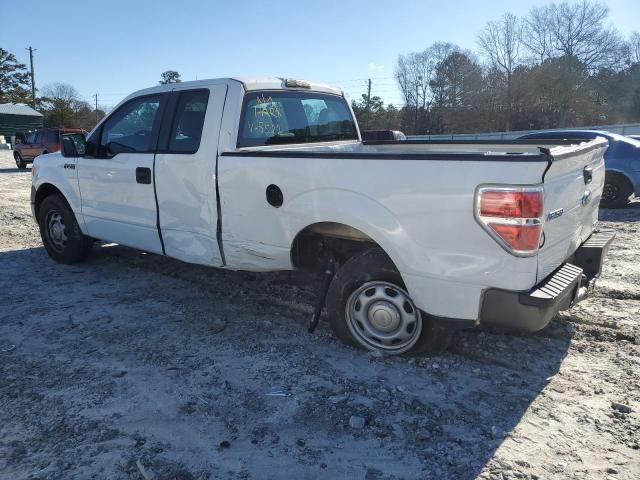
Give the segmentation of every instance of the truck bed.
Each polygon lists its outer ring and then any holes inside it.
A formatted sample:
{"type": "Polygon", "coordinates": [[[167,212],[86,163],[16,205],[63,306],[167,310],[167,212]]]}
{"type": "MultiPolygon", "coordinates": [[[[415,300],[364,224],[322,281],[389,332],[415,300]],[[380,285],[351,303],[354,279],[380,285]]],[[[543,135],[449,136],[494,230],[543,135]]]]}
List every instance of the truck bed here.
{"type": "Polygon", "coordinates": [[[347,225],[361,231],[384,249],[394,261],[418,306],[439,317],[478,318],[479,298],[488,286],[523,291],[529,290],[570,256],[580,241],[591,233],[604,178],[603,155],[607,140],[598,139],[578,145],[564,141],[545,143],[527,141],[473,142],[339,142],[323,145],[301,145],[254,147],[221,153],[219,163],[222,236],[227,262],[237,268],[262,270],[291,268],[290,245],[298,233],[313,223],[331,222],[347,225]],[[545,226],[545,243],[537,256],[519,259],[504,251],[474,220],[474,196],[479,184],[534,184],[545,184],[545,212],[564,207],[565,217],[551,220],[545,226]],[[592,203],[588,209],[579,209],[584,188],[583,170],[587,165],[593,168],[592,203]],[[264,186],[275,184],[283,191],[284,203],[281,208],[273,208],[264,201],[264,186]]]}

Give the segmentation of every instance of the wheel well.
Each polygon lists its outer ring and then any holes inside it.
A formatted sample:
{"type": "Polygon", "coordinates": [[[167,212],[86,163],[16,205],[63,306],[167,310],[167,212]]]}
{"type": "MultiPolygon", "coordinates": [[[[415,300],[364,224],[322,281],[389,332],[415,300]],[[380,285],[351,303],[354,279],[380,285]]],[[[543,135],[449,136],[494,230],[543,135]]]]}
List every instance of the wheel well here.
{"type": "Polygon", "coordinates": [[[291,252],[292,265],[296,268],[308,271],[321,271],[327,263],[330,256],[340,264],[359,252],[379,245],[367,235],[359,230],[344,224],[332,222],[320,222],[308,226],[299,232],[292,243],[291,252]]]}
{"type": "Polygon", "coordinates": [[[39,208],[43,200],[47,197],[54,194],[60,194],[66,200],[66,199],[62,193],[58,188],[51,184],[45,183],[39,187],[36,193],[35,200],[34,199],[36,219],[38,218],[39,208]]]}
{"type": "Polygon", "coordinates": [[[610,171],[605,173],[611,177],[617,177],[621,179],[626,185],[628,189],[632,194],[634,191],[633,183],[631,181],[624,173],[616,171],[610,171]]]}

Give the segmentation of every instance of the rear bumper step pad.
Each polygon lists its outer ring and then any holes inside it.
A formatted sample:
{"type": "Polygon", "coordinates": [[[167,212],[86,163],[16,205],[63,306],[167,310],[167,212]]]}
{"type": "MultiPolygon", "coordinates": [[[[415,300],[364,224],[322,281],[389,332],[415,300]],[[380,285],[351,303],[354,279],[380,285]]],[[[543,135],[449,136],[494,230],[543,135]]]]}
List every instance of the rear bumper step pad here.
{"type": "Polygon", "coordinates": [[[613,232],[596,232],[579,247],[571,258],[558,269],[529,292],[519,292],[497,289],[488,289],[484,294],[479,322],[526,331],[536,331],[545,327],[558,311],[567,309],[590,295],[594,288],[595,282],[601,271],[603,260],[615,235],[613,232]]]}

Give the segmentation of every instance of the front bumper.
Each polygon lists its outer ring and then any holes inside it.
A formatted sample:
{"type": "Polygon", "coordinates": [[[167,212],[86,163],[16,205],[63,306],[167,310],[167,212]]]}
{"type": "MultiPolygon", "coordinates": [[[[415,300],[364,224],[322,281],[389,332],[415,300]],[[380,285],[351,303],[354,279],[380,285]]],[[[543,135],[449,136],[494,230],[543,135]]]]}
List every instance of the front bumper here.
{"type": "Polygon", "coordinates": [[[602,231],[593,234],[579,247],[571,258],[553,273],[529,292],[519,292],[497,289],[489,289],[484,292],[479,322],[523,331],[536,331],[545,327],[558,311],[565,310],[590,295],[595,287],[595,282],[601,271],[603,260],[615,235],[612,231],[602,231]]]}

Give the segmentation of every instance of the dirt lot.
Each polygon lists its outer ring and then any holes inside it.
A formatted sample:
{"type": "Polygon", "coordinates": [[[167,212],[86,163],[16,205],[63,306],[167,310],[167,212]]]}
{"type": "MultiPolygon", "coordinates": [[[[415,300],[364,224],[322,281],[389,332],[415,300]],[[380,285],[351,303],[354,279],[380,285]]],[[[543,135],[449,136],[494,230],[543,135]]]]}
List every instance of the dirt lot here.
{"type": "Polygon", "coordinates": [[[437,358],[378,358],[339,344],[324,321],[314,336],[305,333],[317,280],[295,273],[261,274],[235,273],[189,265],[117,246],[96,246],[93,257],[83,265],[63,266],[51,262],[41,245],[29,208],[30,172],[17,172],[8,152],[0,152],[0,479],[221,479],[320,478],[379,479],[640,478],[640,201],[621,211],[602,211],[603,226],[619,231],[596,294],[534,336],[475,331],[458,333],[449,352],[437,358]]]}

